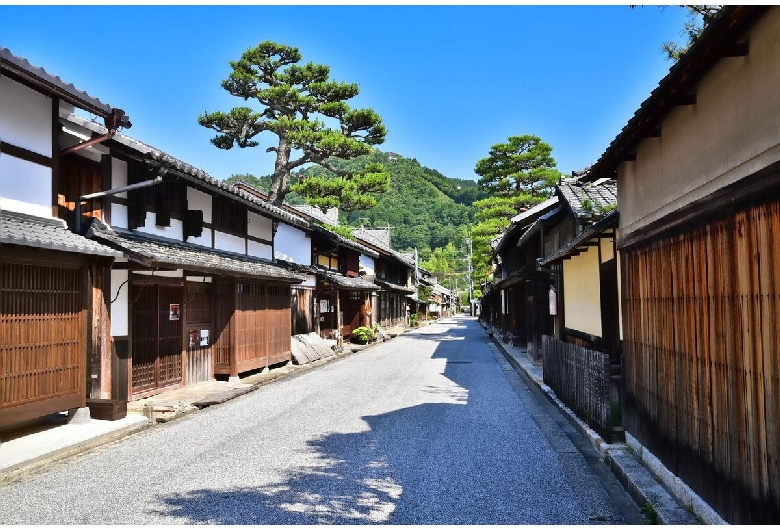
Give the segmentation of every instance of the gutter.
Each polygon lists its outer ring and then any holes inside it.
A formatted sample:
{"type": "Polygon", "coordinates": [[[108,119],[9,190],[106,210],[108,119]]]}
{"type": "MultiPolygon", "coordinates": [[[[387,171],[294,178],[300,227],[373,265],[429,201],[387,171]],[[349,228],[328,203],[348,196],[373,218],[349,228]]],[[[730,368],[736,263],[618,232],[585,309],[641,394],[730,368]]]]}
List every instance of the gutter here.
{"type": "Polygon", "coordinates": [[[106,133],[83,142],[66,148],[60,149],[59,156],[61,157],[74,152],[111,139],[115,136],[120,126],[130,128],[132,125],[122,109],[112,108],[111,114],[104,119],[105,125],[109,131],[106,133]]]}

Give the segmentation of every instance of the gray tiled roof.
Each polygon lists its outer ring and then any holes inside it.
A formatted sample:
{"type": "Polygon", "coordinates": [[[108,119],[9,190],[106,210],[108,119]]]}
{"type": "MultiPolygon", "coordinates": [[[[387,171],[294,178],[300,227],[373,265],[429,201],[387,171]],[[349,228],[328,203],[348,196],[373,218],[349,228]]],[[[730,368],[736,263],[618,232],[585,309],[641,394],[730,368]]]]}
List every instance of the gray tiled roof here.
{"type": "Polygon", "coordinates": [[[536,221],[543,214],[553,208],[558,204],[559,200],[556,195],[546,200],[511,218],[509,226],[504,231],[491,241],[491,246],[494,252],[500,252],[503,247],[511,242],[514,238],[518,236],[518,233],[536,221]]]}
{"type": "Polygon", "coordinates": [[[331,239],[334,239],[342,245],[353,249],[363,254],[374,258],[379,257],[379,253],[356,241],[343,236],[322,226],[314,224],[312,227],[312,231],[331,239]]]}
{"type": "Polygon", "coordinates": [[[0,214],[0,245],[9,244],[74,253],[112,257],[122,257],[121,253],[68,230],[66,224],[63,220],[54,218],[45,218],[3,210],[0,214]]]}
{"type": "MultiPolygon", "coordinates": [[[[204,171],[182,161],[170,155],[122,133],[117,133],[113,138],[113,140],[143,155],[148,156],[172,168],[179,173],[193,181],[200,183],[229,195],[240,198],[251,207],[264,212],[291,225],[306,229],[310,228],[310,223],[303,218],[260,199],[247,191],[241,190],[211,176],[204,171]]],[[[108,131],[104,126],[71,114],[60,115],[63,120],[81,126],[99,134],[104,134],[108,131]]]]}
{"type": "Polygon", "coordinates": [[[329,281],[340,287],[342,287],[353,290],[379,290],[378,286],[359,277],[348,277],[341,274],[328,271],[320,270],[316,273],[322,280],[329,281]]]}
{"type": "Polygon", "coordinates": [[[412,268],[415,267],[414,260],[397,251],[394,250],[387,245],[383,240],[376,237],[368,230],[360,228],[351,230],[354,236],[360,240],[373,247],[379,249],[380,252],[387,256],[393,257],[398,261],[412,268]]]}
{"type": "Polygon", "coordinates": [[[120,249],[127,254],[129,258],[148,266],[162,265],[195,270],[203,270],[215,273],[229,273],[236,276],[259,277],[278,280],[287,283],[299,283],[305,280],[303,276],[296,274],[276,265],[271,261],[240,254],[218,250],[183,242],[119,228],[113,228],[98,220],[94,220],[87,233],[88,237],[94,238],[120,249]]]}
{"type": "Polygon", "coordinates": [[[541,265],[545,266],[556,262],[572,254],[584,243],[593,238],[598,236],[608,229],[616,226],[619,218],[619,212],[615,209],[598,222],[588,228],[568,243],[563,246],[552,254],[541,261],[541,265]]]}
{"type": "MultiPolygon", "coordinates": [[[[378,257],[378,253],[359,243],[344,237],[322,226],[310,222],[306,219],[287,210],[275,206],[248,191],[237,188],[213,177],[201,170],[144,143],[121,133],[117,133],[113,140],[136,151],[140,154],[149,156],[174,169],[192,180],[206,185],[227,195],[241,198],[248,206],[306,231],[314,230],[324,234],[328,237],[336,240],[341,244],[369,256],[378,257]]],[[[71,114],[60,116],[66,121],[79,125],[99,134],[105,134],[108,130],[99,124],[71,114]]]]}
{"type": "Polygon", "coordinates": [[[375,283],[381,286],[389,289],[394,291],[398,291],[407,293],[411,293],[416,292],[416,289],[412,287],[408,287],[396,284],[386,281],[378,279],[374,279],[375,283]]]}
{"type": "Polygon", "coordinates": [[[596,220],[601,218],[614,208],[617,204],[617,188],[615,180],[606,180],[590,183],[582,183],[577,181],[563,182],[557,186],[561,195],[575,216],[580,220],[596,220]]]}
{"type": "Polygon", "coordinates": [[[544,222],[559,214],[562,210],[562,206],[558,206],[558,207],[538,217],[536,221],[519,237],[515,246],[520,247],[523,245],[544,226],[544,222]]]}
{"type": "Polygon", "coordinates": [[[78,107],[103,117],[110,115],[113,107],[89,95],[85,92],[79,90],[72,84],[64,82],[61,78],[48,73],[43,68],[32,65],[27,59],[13,55],[8,49],[0,47],[0,71],[7,70],[25,78],[44,91],[55,94],[72,104],[78,107]]]}

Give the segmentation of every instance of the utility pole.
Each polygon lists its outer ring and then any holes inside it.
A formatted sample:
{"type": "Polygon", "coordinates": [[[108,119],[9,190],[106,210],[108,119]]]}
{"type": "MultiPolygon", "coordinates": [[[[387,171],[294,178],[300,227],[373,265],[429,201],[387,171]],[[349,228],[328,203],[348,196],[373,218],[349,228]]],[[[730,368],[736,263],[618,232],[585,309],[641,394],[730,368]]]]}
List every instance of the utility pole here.
{"type": "Polygon", "coordinates": [[[474,317],[474,307],[473,292],[472,269],[472,240],[470,237],[470,230],[469,233],[469,237],[466,238],[466,242],[468,246],[468,255],[467,253],[468,265],[467,273],[469,284],[469,300],[470,314],[474,317]]]}

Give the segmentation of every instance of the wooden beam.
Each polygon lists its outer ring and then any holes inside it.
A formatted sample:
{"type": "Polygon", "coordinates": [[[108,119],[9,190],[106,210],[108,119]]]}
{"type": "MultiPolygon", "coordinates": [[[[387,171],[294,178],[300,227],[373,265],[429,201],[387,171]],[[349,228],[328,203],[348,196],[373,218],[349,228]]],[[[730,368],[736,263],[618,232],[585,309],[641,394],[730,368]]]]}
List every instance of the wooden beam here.
{"type": "Polygon", "coordinates": [[[686,95],[682,95],[677,97],[672,101],[675,106],[680,106],[695,105],[697,100],[695,94],[690,94],[686,95]]]}
{"type": "Polygon", "coordinates": [[[635,152],[633,153],[628,153],[623,156],[622,159],[623,162],[636,161],[636,154],[635,152]]]}
{"type": "Polygon", "coordinates": [[[660,127],[656,127],[651,129],[643,135],[647,138],[657,138],[661,136],[661,131],[660,127]]]}
{"type": "Polygon", "coordinates": [[[722,57],[740,57],[748,55],[749,51],[749,46],[748,42],[740,42],[732,44],[727,48],[721,51],[719,54],[722,57]]]}

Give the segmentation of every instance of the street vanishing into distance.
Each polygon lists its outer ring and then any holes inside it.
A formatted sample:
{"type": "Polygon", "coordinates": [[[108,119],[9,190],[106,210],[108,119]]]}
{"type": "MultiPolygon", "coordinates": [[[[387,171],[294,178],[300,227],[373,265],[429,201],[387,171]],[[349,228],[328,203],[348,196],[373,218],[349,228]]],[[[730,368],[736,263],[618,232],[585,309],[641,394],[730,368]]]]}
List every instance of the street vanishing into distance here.
{"type": "Polygon", "coordinates": [[[642,514],[589,443],[537,389],[517,374],[473,317],[459,317],[441,320],[345,358],[262,387],[244,396],[138,433],[0,486],[0,511],[6,524],[470,524],[643,524],[642,514]]]}

